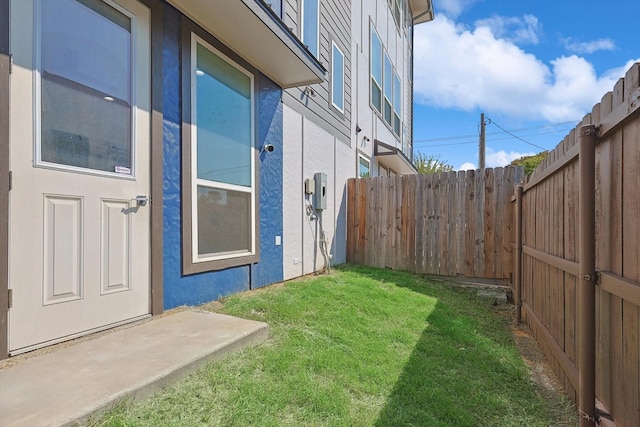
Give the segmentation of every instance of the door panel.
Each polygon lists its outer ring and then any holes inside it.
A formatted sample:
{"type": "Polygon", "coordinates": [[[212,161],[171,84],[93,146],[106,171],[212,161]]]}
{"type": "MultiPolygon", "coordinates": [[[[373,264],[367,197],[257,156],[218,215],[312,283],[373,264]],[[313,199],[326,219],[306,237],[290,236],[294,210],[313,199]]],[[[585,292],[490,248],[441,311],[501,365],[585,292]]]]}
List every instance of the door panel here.
{"type": "Polygon", "coordinates": [[[15,62],[10,85],[10,166],[14,177],[9,210],[10,232],[9,286],[13,291],[13,306],[9,312],[9,349],[14,354],[145,316],[150,312],[149,249],[150,210],[148,204],[135,201],[137,196],[149,194],[150,106],[150,14],[148,8],[135,0],[11,0],[11,48],[15,62]]]}
{"type": "Polygon", "coordinates": [[[75,198],[44,195],[44,220],[43,247],[44,251],[43,260],[43,273],[44,277],[43,284],[44,305],[53,304],[82,298],[82,238],[82,198],[75,198]]]}
{"type": "Polygon", "coordinates": [[[102,294],[127,290],[131,287],[129,277],[130,265],[131,223],[128,216],[121,213],[134,209],[129,201],[102,200],[102,207],[101,230],[102,228],[101,248],[102,294]]]}

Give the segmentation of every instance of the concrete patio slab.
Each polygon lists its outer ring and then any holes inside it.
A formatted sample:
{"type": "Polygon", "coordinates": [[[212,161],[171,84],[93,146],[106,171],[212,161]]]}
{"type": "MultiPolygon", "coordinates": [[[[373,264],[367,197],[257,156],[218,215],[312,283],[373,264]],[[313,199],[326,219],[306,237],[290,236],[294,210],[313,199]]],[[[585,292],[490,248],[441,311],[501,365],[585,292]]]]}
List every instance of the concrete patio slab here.
{"type": "Polygon", "coordinates": [[[179,311],[132,327],[111,332],[99,337],[63,347],[0,370],[0,426],[46,426],[75,425],[124,398],[142,399],[163,387],[184,377],[210,361],[219,358],[228,353],[265,340],[268,334],[267,324],[214,313],[191,311],[179,311]]]}

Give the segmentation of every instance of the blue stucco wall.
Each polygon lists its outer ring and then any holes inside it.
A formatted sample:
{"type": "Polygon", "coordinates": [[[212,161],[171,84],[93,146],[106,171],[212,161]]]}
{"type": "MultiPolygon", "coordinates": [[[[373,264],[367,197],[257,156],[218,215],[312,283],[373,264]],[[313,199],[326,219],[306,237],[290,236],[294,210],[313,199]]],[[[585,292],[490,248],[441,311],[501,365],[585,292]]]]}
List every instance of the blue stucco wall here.
{"type": "Polygon", "coordinates": [[[182,305],[195,305],[218,299],[224,296],[281,281],[283,260],[282,246],[275,246],[276,235],[282,236],[282,118],[281,89],[267,78],[256,72],[257,90],[256,94],[258,126],[257,130],[256,147],[262,147],[264,143],[274,144],[274,152],[260,154],[258,164],[260,210],[259,214],[260,230],[260,261],[256,264],[237,267],[224,270],[190,275],[182,275],[181,206],[181,124],[180,25],[180,13],[167,5],[164,12],[163,54],[163,250],[163,270],[164,308],[168,309],[182,305]]]}
{"type": "Polygon", "coordinates": [[[259,217],[260,229],[260,262],[252,266],[252,288],[257,288],[283,280],[283,245],[276,246],[275,242],[276,236],[283,236],[283,144],[283,112],[281,99],[282,89],[262,75],[258,80],[259,88],[258,103],[258,147],[271,143],[275,149],[271,152],[261,152],[259,158],[259,193],[260,213],[259,217]]]}

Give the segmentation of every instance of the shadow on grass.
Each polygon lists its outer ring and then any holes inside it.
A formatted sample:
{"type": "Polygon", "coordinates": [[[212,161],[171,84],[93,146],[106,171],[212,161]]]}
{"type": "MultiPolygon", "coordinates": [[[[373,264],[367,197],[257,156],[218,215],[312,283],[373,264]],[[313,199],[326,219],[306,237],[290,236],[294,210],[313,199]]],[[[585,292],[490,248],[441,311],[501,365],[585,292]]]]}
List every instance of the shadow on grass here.
{"type": "Polygon", "coordinates": [[[492,300],[477,298],[473,293],[461,299],[459,293],[468,291],[456,290],[450,286],[426,281],[415,275],[384,270],[374,272],[350,266],[349,269],[377,280],[387,281],[438,300],[435,307],[426,319],[426,326],[385,405],[380,414],[375,426],[510,426],[554,425],[548,414],[547,404],[537,396],[521,357],[514,346],[509,328],[508,307],[495,307],[492,300]]]}

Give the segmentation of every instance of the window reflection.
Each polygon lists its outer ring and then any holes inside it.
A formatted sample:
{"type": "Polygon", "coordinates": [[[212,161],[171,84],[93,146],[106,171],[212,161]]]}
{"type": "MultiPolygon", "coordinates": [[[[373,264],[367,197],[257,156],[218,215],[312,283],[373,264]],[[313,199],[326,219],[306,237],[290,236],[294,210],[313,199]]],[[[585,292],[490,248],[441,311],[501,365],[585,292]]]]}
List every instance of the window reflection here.
{"type": "Polygon", "coordinates": [[[131,87],[131,19],[103,2],[94,0],[60,0],[41,2],[41,161],[58,164],[104,171],[131,174],[132,102],[131,87]]]}

